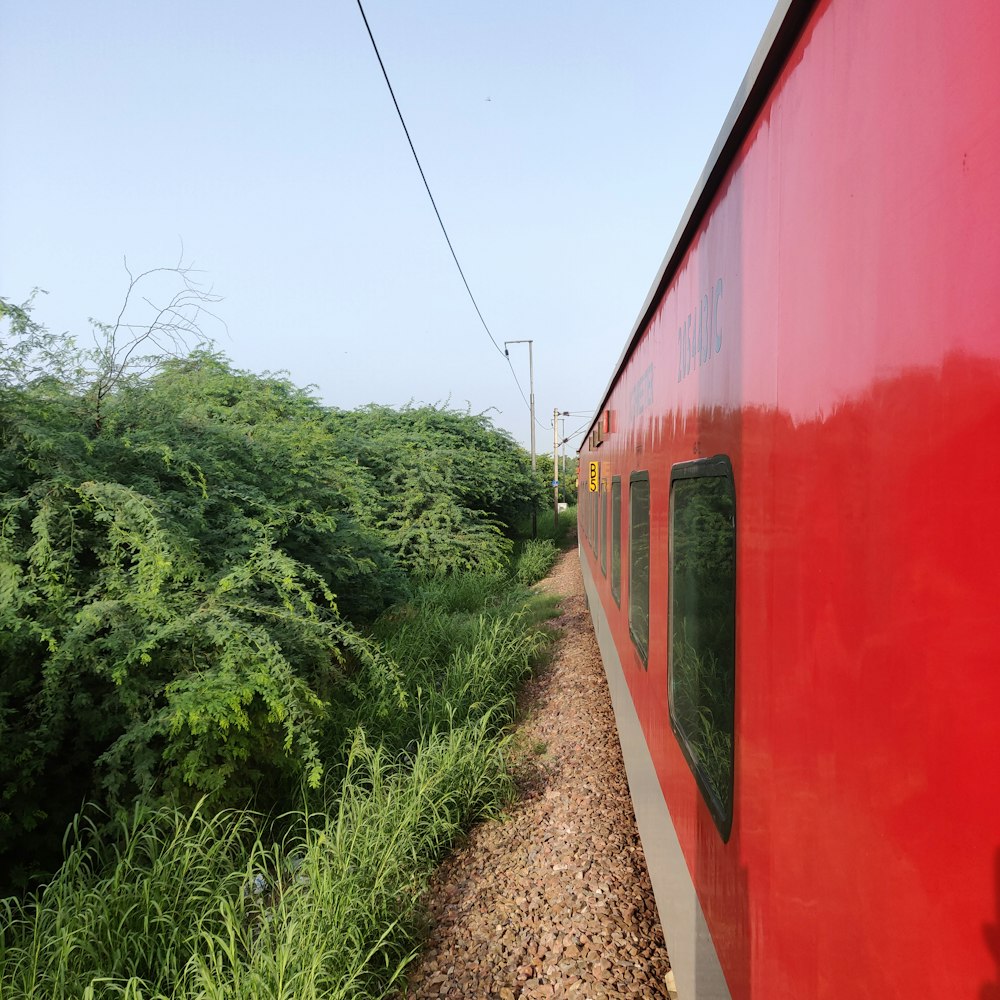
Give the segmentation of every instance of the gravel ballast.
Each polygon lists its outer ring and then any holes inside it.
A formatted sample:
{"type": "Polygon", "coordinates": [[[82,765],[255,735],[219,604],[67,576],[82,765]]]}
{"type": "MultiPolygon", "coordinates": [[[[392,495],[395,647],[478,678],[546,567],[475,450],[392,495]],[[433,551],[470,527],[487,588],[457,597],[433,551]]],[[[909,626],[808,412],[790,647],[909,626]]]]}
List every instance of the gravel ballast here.
{"type": "Polygon", "coordinates": [[[551,661],[527,684],[521,702],[524,719],[518,736],[528,758],[521,779],[522,795],[502,820],[479,824],[436,872],[424,900],[430,931],[425,951],[411,971],[406,1000],[444,997],[507,1000],[548,997],[611,998],[667,998],[669,962],[637,831],[606,681],[585,603],[578,553],[565,552],[541,587],[564,597],[556,624],[561,631],[551,661]]]}

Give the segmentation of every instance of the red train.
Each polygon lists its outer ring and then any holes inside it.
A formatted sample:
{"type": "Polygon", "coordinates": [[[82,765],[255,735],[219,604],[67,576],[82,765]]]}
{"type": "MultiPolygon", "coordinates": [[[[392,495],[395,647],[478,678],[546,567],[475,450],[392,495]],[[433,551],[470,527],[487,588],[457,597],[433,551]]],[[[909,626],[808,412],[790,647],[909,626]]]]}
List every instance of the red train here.
{"type": "Polygon", "coordinates": [[[796,1000],[935,996],[952,1000],[1000,999],[1000,121],[1000,5],[994,0],[791,0],[779,6],[602,400],[581,453],[581,553],[589,601],[609,678],[632,791],[681,1000],[796,1000]]]}

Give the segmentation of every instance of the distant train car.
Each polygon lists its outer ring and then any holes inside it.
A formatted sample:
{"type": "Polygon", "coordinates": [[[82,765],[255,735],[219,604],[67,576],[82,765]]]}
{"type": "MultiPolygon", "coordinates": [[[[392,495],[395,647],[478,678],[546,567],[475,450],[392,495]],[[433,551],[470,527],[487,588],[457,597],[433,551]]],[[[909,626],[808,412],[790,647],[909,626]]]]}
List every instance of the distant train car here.
{"type": "Polygon", "coordinates": [[[780,4],[599,406],[581,454],[580,538],[587,593],[612,692],[638,819],[681,1000],[797,1000],[934,996],[951,1000],[998,1000],[1000,991],[1000,5],[995,0],[794,0],[780,4]]]}

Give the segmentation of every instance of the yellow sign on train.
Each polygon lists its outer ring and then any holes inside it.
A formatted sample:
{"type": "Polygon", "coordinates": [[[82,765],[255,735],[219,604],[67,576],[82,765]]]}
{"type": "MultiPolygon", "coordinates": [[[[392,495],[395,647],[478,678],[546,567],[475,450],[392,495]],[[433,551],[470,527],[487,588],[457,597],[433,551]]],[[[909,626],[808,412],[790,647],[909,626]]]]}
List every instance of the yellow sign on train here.
{"type": "Polygon", "coordinates": [[[589,492],[597,492],[599,484],[599,462],[589,462],[589,492]]]}

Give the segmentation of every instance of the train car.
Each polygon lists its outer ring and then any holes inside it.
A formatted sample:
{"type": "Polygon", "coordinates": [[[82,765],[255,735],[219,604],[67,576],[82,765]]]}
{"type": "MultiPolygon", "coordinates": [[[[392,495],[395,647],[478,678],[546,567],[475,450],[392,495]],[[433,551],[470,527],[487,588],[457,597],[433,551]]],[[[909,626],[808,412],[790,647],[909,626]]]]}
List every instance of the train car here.
{"type": "Polygon", "coordinates": [[[1000,5],[994,0],[787,0],[777,9],[605,392],[581,450],[580,547],[588,598],[610,685],[639,825],[681,1000],[796,1000],[935,996],[952,1000],[1000,999],[1000,46],[1000,5]]]}

